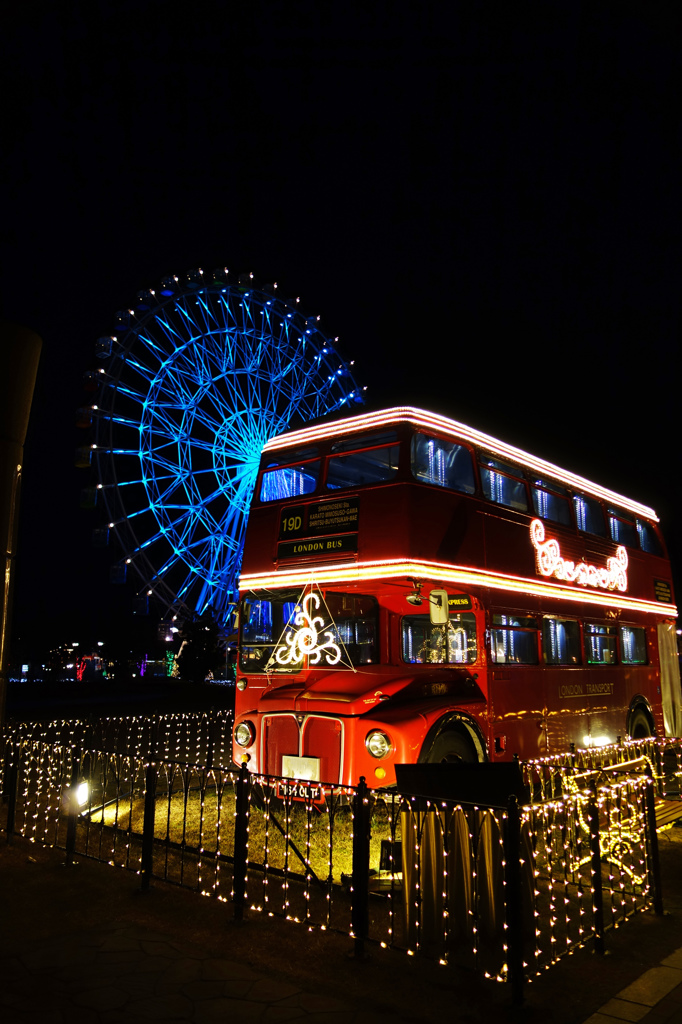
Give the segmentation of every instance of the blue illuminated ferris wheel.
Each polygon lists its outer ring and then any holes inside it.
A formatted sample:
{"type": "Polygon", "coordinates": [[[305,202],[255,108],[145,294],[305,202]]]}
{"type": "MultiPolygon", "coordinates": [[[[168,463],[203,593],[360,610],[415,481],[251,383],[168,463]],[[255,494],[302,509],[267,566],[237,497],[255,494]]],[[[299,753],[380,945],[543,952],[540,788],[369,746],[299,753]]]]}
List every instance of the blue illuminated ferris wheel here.
{"type": "Polygon", "coordinates": [[[140,579],[140,595],[153,595],[164,614],[200,614],[209,608],[218,621],[227,622],[236,595],[245,527],[262,447],[274,435],[362,401],[362,392],[334,342],[319,331],[319,317],[304,315],[296,302],[279,299],[275,286],[257,288],[249,274],[229,282],[226,269],[206,275],[198,269],[183,278],[165,278],[159,292],[139,292],[136,308],[118,313],[116,335],[98,340],[99,390],[93,410],[95,433],[92,453],[110,530],[114,530],[124,554],[118,568],[119,578],[132,567],[140,579]]]}

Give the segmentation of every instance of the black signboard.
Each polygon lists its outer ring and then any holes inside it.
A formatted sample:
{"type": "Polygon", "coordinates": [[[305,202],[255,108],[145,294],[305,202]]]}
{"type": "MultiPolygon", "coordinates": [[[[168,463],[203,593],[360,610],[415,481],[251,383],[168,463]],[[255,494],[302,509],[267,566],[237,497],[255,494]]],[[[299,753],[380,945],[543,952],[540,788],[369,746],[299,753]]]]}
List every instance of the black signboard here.
{"type": "Polygon", "coordinates": [[[282,511],[280,521],[279,540],[288,540],[299,537],[317,537],[328,534],[357,532],[359,520],[359,500],[356,496],[302,505],[285,507],[282,511]]]}
{"type": "Polygon", "coordinates": [[[670,604],[673,602],[671,583],[669,581],[654,579],[654,589],[655,599],[660,602],[670,604]]]}
{"type": "Polygon", "coordinates": [[[357,551],[358,544],[357,533],[343,536],[323,536],[315,538],[303,538],[278,543],[277,559],[298,558],[339,554],[357,551]]]}

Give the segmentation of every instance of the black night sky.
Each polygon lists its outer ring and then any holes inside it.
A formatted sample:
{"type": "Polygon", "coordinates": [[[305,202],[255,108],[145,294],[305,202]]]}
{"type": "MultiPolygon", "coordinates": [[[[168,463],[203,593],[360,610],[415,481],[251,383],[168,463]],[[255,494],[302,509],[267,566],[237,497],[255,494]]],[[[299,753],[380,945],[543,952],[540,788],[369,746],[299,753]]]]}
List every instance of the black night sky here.
{"type": "Polygon", "coordinates": [[[261,2],[176,5],[149,0],[17,4],[3,16],[3,253],[1,314],[40,333],[44,346],[27,442],[14,624],[23,642],[63,639],[66,630],[94,639],[131,624],[130,590],[109,585],[107,568],[118,552],[92,550],[89,537],[98,515],[78,508],[87,473],[74,469],[74,451],[84,438],[74,425],[76,407],[87,403],[81,375],[95,365],[94,340],[113,329],[113,313],[163,276],[196,267],[251,271],[322,315],[321,326],[340,341],[374,407],[407,402],[463,420],[656,508],[680,576],[679,469],[680,88],[677,4],[622,1],[539,4],[261,2]]]}

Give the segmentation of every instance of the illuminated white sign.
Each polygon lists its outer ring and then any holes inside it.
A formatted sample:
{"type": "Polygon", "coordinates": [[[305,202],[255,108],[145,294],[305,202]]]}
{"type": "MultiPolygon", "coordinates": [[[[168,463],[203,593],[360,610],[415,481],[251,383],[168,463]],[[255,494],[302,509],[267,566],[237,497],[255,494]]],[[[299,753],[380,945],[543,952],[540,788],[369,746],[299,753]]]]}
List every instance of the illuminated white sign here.
{"type": "Polygon", "coordinates": [[[615,556],[607,558],[606,568],[588,564],[584,560],[577,563],[562,558],[559,542],[556,538],[545,539],[545,528],[542,521],[535,519],[530,523],[530,537],[536,552],[537,571],[543,576],[550,577],[584,586],[588,586],[608,590],[626,591],[628,586],[627,574],[628,556],[625,547],[619,545],[615,556]]]}
{"type": "Polygon", "coordinates": [[[284,637],[284,643],[279,645],[274,652],[277,665],[297,664],[306,656],[311,665],[319,664],[323,653],[327,665],[335,665],[340,661],[342,653],[334,638],[334,631],[328,623],[325,631],[325,622],[322,616],[312,616],[309,603],[313,602],[315,612],[319,608],[320,598],[315,592],[309,592],[295,611],[294,624],[297,629],[289,628],[284,637]],[[326,638],[325,642],[320,642],[320,633],[323,629],[322,637],[326,638]]]}

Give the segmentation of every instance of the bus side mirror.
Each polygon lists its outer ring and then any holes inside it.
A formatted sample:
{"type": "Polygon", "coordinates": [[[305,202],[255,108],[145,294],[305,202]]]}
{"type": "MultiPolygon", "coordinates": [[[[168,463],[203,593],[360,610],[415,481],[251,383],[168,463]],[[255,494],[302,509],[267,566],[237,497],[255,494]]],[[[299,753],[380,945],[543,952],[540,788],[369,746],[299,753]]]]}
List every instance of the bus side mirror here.
{"type": "Polygon", "coordinates": [[[432,625],[446,625],[449,621],[449,613],[448,594],[446,590],[433,589],[430,593],[429,598],[429,605],[430,621],[432,625]]]}

